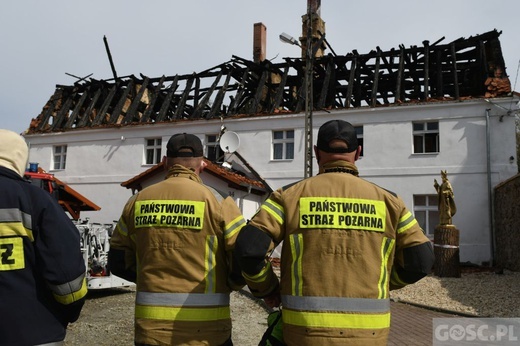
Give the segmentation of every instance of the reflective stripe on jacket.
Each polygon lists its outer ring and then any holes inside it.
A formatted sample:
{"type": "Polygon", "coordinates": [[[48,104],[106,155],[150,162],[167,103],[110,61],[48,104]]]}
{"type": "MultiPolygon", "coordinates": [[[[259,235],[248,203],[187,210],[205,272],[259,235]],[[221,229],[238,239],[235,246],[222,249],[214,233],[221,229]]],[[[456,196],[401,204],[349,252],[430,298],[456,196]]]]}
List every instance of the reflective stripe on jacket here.
{"type": "MultiPolygon", "coordinates": [[[[256,229],[266,233],[278,244],[283,241],[281,256],[281,285],[283,330],[285,342],[291,345],[386,345],[390,324],[389,288],[391,280],[400,281],[401,287],[407,284],[394,271],[395,264],[405,265],[402,253],[403,249],[429,243],[418,223],[398,196],[358,177],[355,165],[340,160],[324,166],[331,169],[330,174],[325,172],[287,187],[276,190],[263,204],[240,237],[246,238],[248,232],[256,229]]],[[[267,294],[273,285],[273,272],[267,260],[263,269],[256,275],[249,274],[244,276],[249,287],[260,296],[267,294]]]]}
{"type": "Polygon", "coordinates": [[[85,278],[86,268],[80,248],[79,232],[58,203],[49,193],[23,180],[17,173],[0,166],[0,297],[0,313],[3,317],[0,326],[0,345],[31,345],[58,342],[64,340],[67,324],[78,318],[87,290],[85,278]]]}
{"type": "Polygon", "coordinates": [[[135,342],[147,344],[176,344],[203,341],[209,345],[221,345],[231,337],[231,323],[229,301],[232,288],[229,278],[232,273],[231,255],[237,235],[246,222],[232,198],[224,198],[214,190],[204,185],[195,172],[176,164],[169,172],[166,180],[142,190],[128,201],[111,240],[111,248],[126,251],[125,266],[137,271],[137,292],[135,312],[136,323],[135,342]]]}

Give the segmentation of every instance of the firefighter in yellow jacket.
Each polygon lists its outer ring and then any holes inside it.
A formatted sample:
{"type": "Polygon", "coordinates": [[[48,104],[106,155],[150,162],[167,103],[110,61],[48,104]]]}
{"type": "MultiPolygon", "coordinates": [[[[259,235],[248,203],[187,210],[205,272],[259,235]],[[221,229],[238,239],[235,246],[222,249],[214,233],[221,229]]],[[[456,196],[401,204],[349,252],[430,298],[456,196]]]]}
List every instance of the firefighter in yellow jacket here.
{"type": "Polygon", "coordinates": [[[332,120],[322,125],[319,130],[315,153],[319,166],[319,174],[273,192],[238,237],[235,252],[247,284],[254,295],[265,300],[271,307],[282,306],[283,338],[288,345],[386,345],[390,326],[390,310],[389,291],[417,281],[429,273],[434,261],[432,247],[413,215],[398,196],[358,177],[358,171],[354,163],[361,151],[353,126],[346,121],[332,120]],[[280,284],[265,256],[282,241],[280,284]]]}
{"type": "Polygon", "coordinates": [[[213,189],[203,184],[199,176],[204,164],[202,143],[197,136],[183,133],[172,136],[167,144],[167,165],[169,169],[165,180],[144,189],[130,198],[123,210],[110,244],[109,265],[115,275],[136,282],[135,331],[135,345],[231,345],[230,291],[245,286],[238,266],[233,266],[232,252],[236,238],[245,221],[234,201],[230,197],[224,198],[213,189]]]}

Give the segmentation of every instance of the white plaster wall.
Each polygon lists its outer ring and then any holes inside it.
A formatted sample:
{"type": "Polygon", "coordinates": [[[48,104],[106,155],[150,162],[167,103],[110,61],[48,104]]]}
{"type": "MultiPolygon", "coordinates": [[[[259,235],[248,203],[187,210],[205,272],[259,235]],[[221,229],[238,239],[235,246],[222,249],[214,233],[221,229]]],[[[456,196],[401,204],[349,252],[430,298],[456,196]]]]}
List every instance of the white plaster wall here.
{"type": "MultiPolygon", "coordinates": [[[[489,175],[492,187],[517,173],[516,141],[514,117],[506,116],[502,109],[480,99],[460,102],[433,103],[371,109],[367,108],[314,113],[313,122],[314,127],[313,136],[315,142],[319,126],[328,120],[340,118],[364,127],[364,157],[357,162],[362,177],[397,193],[402,197],[409,209],[413,211],[413,194],[435,194],[433,179],[440,181],[440,170],[445,169],[453,186],[458,210],[453,220],[461,233],[461,260],[477,263],[489,261],[491,257],[491,235],[488,180],[489,175]],[[439,121],[440,133],[440,152],[435,154],[413,154],[412,121],[430,121],[439,121]],[[490,147],[490,175],[487,168],[486,115],[489,115],[490,147]]],[[[204,141],[206,134],[217,134],[222,126],[239,134],[241,142],[237,151],[274,190],[303,178],[304,166],[304,114],[285,114],[281,115],[219,120],[180,121],[175,123],[86,130],[76,130],[65,133],[26,136],[31,145],[30,155],[31,161],[39,162],[44,170],[49,170],[53,144],[68,144],[67,165],[66,170],[53,172],[58,177],[103,208],[90,218],[110,221],[117,218],[131,192],[119,184],[151,167],[143,164],[144,138],[162,137],[164,154],[167,141],[172,134],[182,132],[194,133],[204,141]],[[271,161],[272,130],[295,129],[295,156],[293,160],[271,161]]],[[[252,216],[263,200],[257,196],[242,196],[243,191],[235,191],[235,198],[247,219],[252,216]]],[[[492,100],[503,107],[508,107],[513,103],[508,99],[492,100]]],[[[210,185],[219,183],[209,173],[205,182],[210,185]]],[[[313,174],[317,174],[318,169],[313,159],[313,174]]],[[[227,186],[221,187],[225,192],[230,190],[227,186]]]]}

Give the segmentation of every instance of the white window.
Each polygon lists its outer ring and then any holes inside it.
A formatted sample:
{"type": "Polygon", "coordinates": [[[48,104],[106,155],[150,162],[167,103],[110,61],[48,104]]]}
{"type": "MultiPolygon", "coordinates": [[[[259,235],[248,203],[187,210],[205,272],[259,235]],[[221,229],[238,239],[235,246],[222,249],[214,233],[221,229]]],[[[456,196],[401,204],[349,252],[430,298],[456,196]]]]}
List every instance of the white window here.
{"type": "Polygon", "coordinates": [[[435,193],[435,195],[413,195],[414,205],[414,214],[416,219],[427,236],[433,237],[435,228],[439,223],[438,201],[438,197],[435,193]]]}
{"type": "Polygon", "coordinates": [[[294,159],[294,130],[285,130],[281,131],[273,131],[273,160],[287,160],[294,159]]]}
{"type": "Polygon", "coordinates": [[[145,164],[156,164],[160,162],[161,162],[162,157],[161,153],[162,139],[160,138],[154,138],[150,139],[145,139],[145,164]]]}
{"type": "Polygon", "coordinates": [[[217,140],[218,140],[218,135],[206,135],[206,158],[212,162],[223,162],[224,154],[217,140]]]}
{"type": "Polygon", "coordinates": [[[358,145],[362,147],[362,150],[360,154],[360,157],[362,157],[364,153],[363,152],[364,149],[363,148],[364,141],[363,140],[363,126],[355,126],[355,129],[358,142],[358,145]]]}
{"type": "Polygon", "coordinates": [[[432,122],[413,122],[413,146],[414,144],[413,153],[439,153],[439,123],[436,121],[432,122]]]}
{"type": "Polygon", "coordinates": [[[53,147],[53,169],[56,170],[64,170],[66,166],[67,145],[59,145],[53,147]]]}

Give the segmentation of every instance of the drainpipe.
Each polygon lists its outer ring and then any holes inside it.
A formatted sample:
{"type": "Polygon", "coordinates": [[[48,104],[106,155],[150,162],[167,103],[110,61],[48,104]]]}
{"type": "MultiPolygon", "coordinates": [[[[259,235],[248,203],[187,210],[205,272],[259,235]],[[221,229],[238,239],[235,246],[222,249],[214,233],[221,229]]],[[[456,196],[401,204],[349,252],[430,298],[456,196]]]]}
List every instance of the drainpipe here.
{"type": "Polygon", "coordinates": [[[490,109],[486,109],[486,132],[487,166],[487,175],[488,195],[488,199],[490,204],[489,208],[490,228],[491,255],[491,261],[490,265],[493,267],[496,250],[495,234],[494,211],[494,203],[492,186],[491,179],[491,165],[490,130],[490,109]]]}

